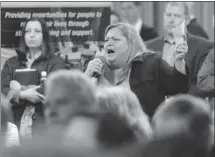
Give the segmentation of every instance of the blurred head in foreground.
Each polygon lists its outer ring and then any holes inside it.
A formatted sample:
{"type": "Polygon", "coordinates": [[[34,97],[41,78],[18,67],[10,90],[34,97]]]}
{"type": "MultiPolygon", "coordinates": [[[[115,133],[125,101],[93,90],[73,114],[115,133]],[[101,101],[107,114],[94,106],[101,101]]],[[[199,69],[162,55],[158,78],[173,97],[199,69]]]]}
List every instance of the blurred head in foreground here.
{"type": "Polygon", "coordinates": [[[96,104],[96,100],[95,93],[96,87],[92,84],[91,80],[80,71],[76,70],[60,70],[50,74],[46,81],[45,88],[45,95],[47,99],[46,106],[46,115],[49,123],[67,125],[70,121],[72,115],[77,112],[84,111],[89,111],[87,112],[94,111],[96,104]]]}
{"type": "Polygon", "coordinates": [[[99,105],[101,111],[105,112],[109,112],[114,114],[125,121],[130,128],[134,131],[136,135],[139,140],[147,140],[151,138],[152,134],[152,132],[148,117],[143,110],[138,99],[134,93],[130,90],[126,88],[120,87],[114,86],[116,87],[109,87],[103,88],[97,92],[97,96],[99,105]]]}
{"type": "Polygon", "coordinates": [[[210,107],[203,99],[188,95],[179,95],[171,98],[168,102],[164,102],[157,110],[152,120],[152,125],[155,137],[155,138],[175,136],[182,135],[188,139],[193,144],[192,149],[196,154],[200,154],[208,151],[211,147],[212,131],[211,132],[212,119],[210,107]]]}

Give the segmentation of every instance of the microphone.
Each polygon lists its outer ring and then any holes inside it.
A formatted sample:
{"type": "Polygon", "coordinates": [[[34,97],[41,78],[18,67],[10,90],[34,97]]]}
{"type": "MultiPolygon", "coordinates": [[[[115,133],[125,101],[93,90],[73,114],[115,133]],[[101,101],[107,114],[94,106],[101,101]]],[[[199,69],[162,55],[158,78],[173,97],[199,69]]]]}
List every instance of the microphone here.
{"type": "MultiPolygon", "coordinates": [[[[98,82],[98,80],[101,75],[102,74],[99,74],[95,72],[94,71],[92,78],[93,82],[97,84],[98,82]]],[[[102,61],[103,62],[101,63],[105,63],[105,57],[101,55],[97,55],[94,57],[102,61]]],[[[102,69],[104,66],[104,64],[103,65],[102,69]]]]}

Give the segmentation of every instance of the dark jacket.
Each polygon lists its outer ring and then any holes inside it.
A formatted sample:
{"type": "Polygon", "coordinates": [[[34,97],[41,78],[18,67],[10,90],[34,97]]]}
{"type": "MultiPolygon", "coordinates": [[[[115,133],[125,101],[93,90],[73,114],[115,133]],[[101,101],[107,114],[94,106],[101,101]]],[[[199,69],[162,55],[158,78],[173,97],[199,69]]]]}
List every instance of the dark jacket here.
{"type": "MultiPolygon", "coordinates": [[[[18,55],[8,59],[5,63],[1,74],[1,90],[6,96],[10,91],[11,93],[10,85],[10,81],[13,80],[15,70],[18,69],[26,68],[26,61],[27,61],[25,56],[18,55]]],[[[66,68],[65,63],[63,59],[52,54],[48,57],[40,57],[34,61],[31,67],[32,69],[36,69],[41,73],[42,71],[46,71],[48,76],[51,72],[58,70],[59,69],[64,69],[66,68]]],[[[19,98],[19,93],[15,92],[12,96],[11,103],[12,105],[13,117],[16,125],[19,127],[20,123],[20,120],[25,108],[25,103],[20,103],[19,98]]],[[[34,117],[36,118],[34,124],[37,120],[39,121],[44,118],[43,113],[43,106],[40,102],[39,104],[35,104],[35,112],[36,112],[34,117]]]]}
{"type": "MultiPolygon", "coordinates": [[[[201,37],[195,36],[189,33],[187,33],[187,37],[188,51],[185,57],[185,61],[187,66],[187,71],[189,79],[188,86],[189,90],[188,93],[189,93],[196,96],[204,97],[204,94],[198,90],[197,85],[197,75],[200,68],[203,62],[211,49],[213,48],[214,44],[214,43],[201,37]]],[[[164,37],[159,37],[157,38],[147,42],[146,44],[148,49],[149,49],[162,53],[164,45],[164,37]]]]}
{"type": "Polygon", "coordinates": [[[142,25],[140,32],[140,35],[143,40],[143,41],[147,41],[155,38],[158,37],[158,33],[154,30],[154,28],[147,26],[143,24],[142,25]]]}
{"type": "Polygon", "coordinates": [[[187,29],[191,34],[202,37],[206,39],[209,39],[208,35],[205,31],[202,26],[201,26],[197,23],[197,19],[195,17],[194,20],[193,18],[187,26],[187,29]]]}
{"type": "Polygon", "coordinates": [[[186,76],[177,71],[175,68],[171,67],[162,59],[160,54],[158,53],[146,53],[142,55],[135,58],[132,63],[132,67],[129,82],[132,90],[137,96],[145,112],[151,117],[153,116],[155,110],[161,103],[161,102],[165,100],[165,96],[179,93],[183,93],[187,92],[187,84],[188,80],[186,76]]]}
{"type": "Polygon", "coordinates": [[[214,69],[215,71],[214,66],[215,66],[214,53],[214,49],[211,51],[210,51],[208,55],[203,63],[203,64],[198,74],[198,76],[197,81],[199,90],[203,92],[207,93],[207,95],[212,97],[213,95],[214,97],[214,89],[215,91],[214,82],[214,72],[215,74],[214,69]]]}

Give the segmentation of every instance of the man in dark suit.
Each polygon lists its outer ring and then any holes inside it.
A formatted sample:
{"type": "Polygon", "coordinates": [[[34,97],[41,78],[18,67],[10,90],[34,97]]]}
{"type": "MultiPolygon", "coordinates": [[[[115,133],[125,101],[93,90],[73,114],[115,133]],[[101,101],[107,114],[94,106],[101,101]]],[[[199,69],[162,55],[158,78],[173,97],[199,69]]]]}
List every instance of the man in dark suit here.
{"type": "Polygon", "coordinates": [[[121,11],[122,13],[122,17],[125,21],[134,26],[137,31],[138,31],[140,35],[143,40],[143,41],[147,41],[156,38],[158,35],[158,33],[154,30],[155,29],[144,24],[141,18],[140,14],[140,10],[141,3],[139,2],[120,2],[121,11]]]}
{"type": "Polygon", "coordinates": [[[186,6],[187,5],[189,13],[189,19],[187,27],[187,29],[191,34],[202,37],[208,39],[209,39],[209,36],[208,35],[202,26],[198,23],[196,18],[194,14],[194,2],[185,2],[186,6]]]}
{"type": "MultiPolygon", "coordinates": [[[[172,29],[176,27],[181,24],[185,19],[186,21],[186,5],[182,2],[169,2],[166,7],[164,15],[164,30],[165,34],[163,37],[159,37],[150,41],[146,42],[148,49],[150,49],[162,53],[163,59],[167,61],[171,66],[175,66],[171,63],[174,63],[174,50],[177,46],[172,33],[172,29]]],[[[189,78],[188,93],[189,93],[196,96],[206,97],[198,90],[197,85],[197,74],[205,58],[210,50],[214,46],[213,43],[203,38],[192,35],[191,34],[187,32],[186,35],[186,43],[188,47],[188,50],[186,55],[184,59],[187,67],[187,73],[189,78]]]]}
{"type": "Polygon", "coordinates": [[[195,17],[191,19],[187,26],[188,31],[192,34],[198,36],[202,37],[206,39],[209,39],[209,37],[202,26],[199,25],[196,18],[195,17]]]}

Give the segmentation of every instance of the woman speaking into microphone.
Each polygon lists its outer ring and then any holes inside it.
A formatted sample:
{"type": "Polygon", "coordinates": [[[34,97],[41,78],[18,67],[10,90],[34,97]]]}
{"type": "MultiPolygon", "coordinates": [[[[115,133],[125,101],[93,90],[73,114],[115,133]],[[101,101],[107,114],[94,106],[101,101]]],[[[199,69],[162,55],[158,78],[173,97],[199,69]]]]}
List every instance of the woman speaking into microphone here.
{"type": "Polygon", "coordinates": [[[123,23],[119,23],[108,26],[105,32],[104,57],[104,61],[98,58],[96,58],[90,61],[86,70],[85,74],[91,77],[96,73],[101,75],[98,80],[98,83],[104,85],[123,86],[131,89],[137,96],[145,112],[151,117],[159,104],[165,99],[165,95],[170,95],[187,92],[187,87],[188,79],[186,75],[184,57],[187,51],[187,47],[183,45],[179,45],[176,50],[176,55],[174,65],[174,67],[171,67],[162,59],[160,54],[155,52],[150,52],[146,47],[144,43],[141,38],[136,31],[131,25],[123,23]]]}

